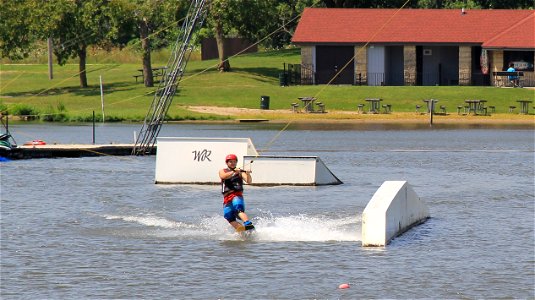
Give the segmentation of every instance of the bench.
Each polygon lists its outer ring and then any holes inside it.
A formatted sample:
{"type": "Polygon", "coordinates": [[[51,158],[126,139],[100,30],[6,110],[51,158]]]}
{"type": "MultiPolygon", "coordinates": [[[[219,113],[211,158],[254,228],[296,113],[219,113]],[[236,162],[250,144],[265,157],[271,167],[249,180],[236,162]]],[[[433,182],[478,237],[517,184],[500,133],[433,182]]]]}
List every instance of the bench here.
{"type": "Polygon", "coordinates": [[[470,106],[468,105],[461,105],[457,106],[457,112],[460,116],[461,112],[462,109],[463,111],[462,115],[467,115],[470,111],[470,106]]]}
{"type": "Polygon", "coordinates": [[[494,81],[496,87],[509,86],[510,81],[508,77],[510,76],[514,76],[519,77],[518,81],[519,86],[522,86],[520,77],[524,77],[524,72],[520,71],[511,72],[503,71],[496,71],[498,72],[493,72],[494,81]]]}
{"type": "Polygon", "coordinates": [[[392,105],[390,104],[386,104],[382,105],[382,106],[384,110],[384,113],[387,114],[391,112],[391,109],[392,105]]]}
{"type": "Polygon", "coordinates": [[[294,113],[298,113],[299,111],[299,104],[297,103],[291,103],[292,111],[294,113]]]}
{"type": "MultiPolygon", "coordinates": [[[[163,81],[167,68],[168,67],[156,67],[151,69],[152,71],[153,81],[158,80],[159,77],[161,77],[163,81]]],[[[138,79],[139,77],[144,78],[143,71],[143,69],[138,69],[137,71],[141,73],[132,76],[136,79],[136,84],[138,81],[138,79]]]]}
{"type": "Polygon", "coordinates": [[[357,109],[357,113],[363,113],[363,111],[365,104],[358,104],[357,109]]]}
{"type": "MultiPolygon", "coordinates": [[[[164,76],[160,73],[153,73],[153,80],[158,80],[158,78],[164,76]]],[[[133,75],[134,79],[135,78],[137,84],[138,80],[138,79],[140,76],[143,80],[144,76],[143,74],[138,74],[140,75],[133,75]]]]}
{"type": "Polygon", "coordinates": [[[318,107],[318,112],[321,113],[325,113],[325,104],[324,104],[321,102],[317,102],[316,104],[318,107]]]}

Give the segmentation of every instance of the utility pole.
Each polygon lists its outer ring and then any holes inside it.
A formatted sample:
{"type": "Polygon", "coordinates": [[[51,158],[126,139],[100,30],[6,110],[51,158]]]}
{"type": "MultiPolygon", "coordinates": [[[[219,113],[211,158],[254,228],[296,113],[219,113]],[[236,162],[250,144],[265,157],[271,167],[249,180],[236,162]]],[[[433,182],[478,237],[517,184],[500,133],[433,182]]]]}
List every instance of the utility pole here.
{"type": "Polygon", "coordinates": [[[47,42],[48,46],[48,66],[49,76],[49,80],[52,80],[53,78],[53,59],[52,42],[52,38],[49,37],[47,42]]]}

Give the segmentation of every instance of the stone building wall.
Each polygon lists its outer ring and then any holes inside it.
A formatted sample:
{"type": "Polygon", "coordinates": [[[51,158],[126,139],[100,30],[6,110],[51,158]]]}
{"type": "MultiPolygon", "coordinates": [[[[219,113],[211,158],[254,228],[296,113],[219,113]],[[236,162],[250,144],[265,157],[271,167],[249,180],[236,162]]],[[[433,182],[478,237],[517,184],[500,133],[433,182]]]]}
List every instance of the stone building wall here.
{"type": "MultiPolygon", "coordinates": [[[[496,78],[492,76],[493,72],[498,72],[503,70],[503,58],[504,60],[503,50],[492,50],[494,51],[489,51],[490,61],[490,66],[489,71],[491,83],[491,85],[497,85],[499,86],[503,83],[499,83],[495,82],[496,78]]],[[[499,81],[502,78],[498,78],[499,81]]]]}
{"type": "Polygon", "coordinates": [[[459,86],[467,86],[471,85],[472,69],[472,46],[459,46],[459,86]]]}
{"type": "Polygon", "coordinates": [[[313,50],[314,46],[301,46],[301,64],[306,65],[312,65],[313,63],[313,50]]]}
{"type": "Polygon", "coordinates": [[[314,56],[313,54],[314,50],[314,46],[301,46],[301,82],[308,84],[315,84],[314,67],[314,56]]]}
{"type": "Polygon", "coordinates": [[[355,59],[354,65],[355,67],[355,81],[354,79],[355,84],[360,85],[358,84],[367,85],[367,48],[362,44],[360,45],[356,45],[354,49],[355,51],[355,55],[354,53],[355,59]]]}

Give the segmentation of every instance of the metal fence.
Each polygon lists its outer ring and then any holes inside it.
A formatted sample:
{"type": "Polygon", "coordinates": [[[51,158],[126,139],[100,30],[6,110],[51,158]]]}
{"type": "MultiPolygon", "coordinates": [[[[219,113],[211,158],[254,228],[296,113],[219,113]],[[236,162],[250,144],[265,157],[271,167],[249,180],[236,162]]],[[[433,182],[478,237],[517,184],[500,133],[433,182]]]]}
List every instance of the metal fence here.
{"type": "Polygon", "coordinates": [[[314,82],[314,73],[312,65],[300,64],[284,64],[284,71],[281,75],[281,85],[312,85],[314,82]]]}
{"type": "Polygon", "coordinates": [[[290,85],[300,85],[301,83],[301,65],[299,64],[288,64],[287,67],[287,84],[290,85]]]}
{"type": "Polygon", "coordinates": [[[405,73],[404,79],[405,85],[430,86],[434,85],[441,86],[456,86],[460,85],[467,86],[490,86],[490,75],[485,75],[480,73],[476,73],[472,74],[469,72],[459,72],[458,75],[453,75],[441,74],[434,72],[425,73],[423,72],[418,72],[415,76],[409,73],[405,73]]]}
{"type": "Polygon", "coordinates": [[[523,87],[535,87],[535,73],[533,72],[524,72],[524,76],[520,78],[523,87]]]}

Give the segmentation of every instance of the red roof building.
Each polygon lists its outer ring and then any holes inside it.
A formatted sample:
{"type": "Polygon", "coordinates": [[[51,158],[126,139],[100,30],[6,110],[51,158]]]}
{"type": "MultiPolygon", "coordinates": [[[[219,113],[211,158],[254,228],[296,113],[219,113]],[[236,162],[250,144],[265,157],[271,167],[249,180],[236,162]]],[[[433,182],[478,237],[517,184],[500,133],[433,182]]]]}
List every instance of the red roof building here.
{"type": "Polygon", "coordinates": [[[505,71],[512,62],[518,70],[524,72],[524,84],[533,85],[533,70],[535,47],[535,12],[531,10],[472,10],[450,9],[344,9],[306,8],[303,13],[292,40],[293,43],[300,46],[302,50],[302,67],[312,69],[315,83],[410,85],[484,85],[494,83],[499,79],[492,76],[493,72],[505,71]]]}

